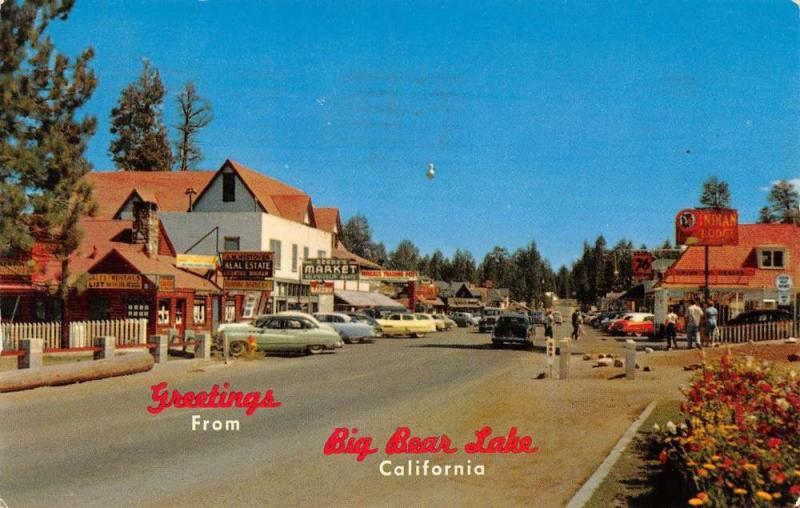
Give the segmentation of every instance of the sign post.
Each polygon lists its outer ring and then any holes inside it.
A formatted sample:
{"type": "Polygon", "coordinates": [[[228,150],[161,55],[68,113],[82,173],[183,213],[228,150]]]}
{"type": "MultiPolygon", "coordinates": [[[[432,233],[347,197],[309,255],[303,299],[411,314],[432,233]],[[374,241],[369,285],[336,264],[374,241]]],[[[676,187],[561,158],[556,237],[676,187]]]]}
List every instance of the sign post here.
{"type": "Polygon", "coordinates": [[[556,354],[556,343],[554,338],[548,338],[546,341],[546,362],[548,374],[547,374],[549,379],[554,379],[554,370],[556,354]]]}

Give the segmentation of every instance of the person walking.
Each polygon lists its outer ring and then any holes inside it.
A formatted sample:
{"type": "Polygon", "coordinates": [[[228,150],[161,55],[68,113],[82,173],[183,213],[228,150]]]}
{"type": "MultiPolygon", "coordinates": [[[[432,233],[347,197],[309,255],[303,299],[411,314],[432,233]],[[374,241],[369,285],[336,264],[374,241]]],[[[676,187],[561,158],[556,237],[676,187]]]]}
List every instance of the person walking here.
{"type": "Polygon", "coordinates": [[[552,310],[548,310],[545,315],[544,319],[545,331],[545,338],[553,338],[553,329],[554,319],[552,310]]]}
{"type": "Polygon", "coordinates": [[[717,327],[718,311],[715,306],[713,300],[708,300],[704,315],[704,323],[706,342],[708,345],[713,344],[717,327]]]}
{"type": "Polygon", "coordinates": [[[673,308],[670,308],[665,321],[665,333],[667,344],[667,351],[673,348],[677,349],[677,327],[678,317],[673,308]]]}
{"type": "Polygon", "coordinates": [[[702,308],[698,304],[697,300],[694,300],[687,310],[686,315],[687,349],[692,349],[696,341],[698,348],[701,347],[698,336],[704,313],[702,308]]]}
{"type": "Polygon", "coordinates": [[[573,326],[572,339],[577,341],[580,337],[580,326],[582,322],[580,312],[576,309],[571,316],[572,328],[573,326]]]}

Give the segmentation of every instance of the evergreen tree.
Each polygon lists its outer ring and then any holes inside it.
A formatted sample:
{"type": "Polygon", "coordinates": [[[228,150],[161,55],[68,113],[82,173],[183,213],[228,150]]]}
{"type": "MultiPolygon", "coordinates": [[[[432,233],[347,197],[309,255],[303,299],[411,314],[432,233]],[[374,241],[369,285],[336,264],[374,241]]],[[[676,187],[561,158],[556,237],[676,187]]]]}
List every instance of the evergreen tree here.
{"type": "Polygon", "coordinates": [[[390,255],[390,267],[397,270],[416,270],[419,260],[419,249],[411,241],[406,239],[401,241],[390,255]]]}
{"type": "Polygon", "coordinates": [[[116,137],[111,141],[109,151],[118,169],[128,171],[157,171],[170,170],[172,166],[172,157],[162,110],[165,89],[157,69],[153,68],[148,61],[144,59],[142,71],[137,81],[130,84],[122,91],[117,107],[113,108],[111,114],[111,131],[116,137]]]}
{"type": "Polygon", "coordinates": [[[454,279],[458,281],[466,281],[474,283],[477,279],[477,272],[475,260],[470,252],[466,250],[457,249],[455,252],[451,261],[454,279]]]}
{"type": "Polygon", "coordinates": [[[701,195],[699,199],[701,205],[706,208],[726,209],[731,207],[731,197],[728,183],[722,180],[719,180],[716,176],[712,176],[703,183],[702,188],[701,195]]]}
{"type": "Polygon", "coordinates": [[[773,185],[768,196],[769,212],[774,222],[791,223],[798,223],[798,207],[800,204],[800,194],[794,186],[789,182],[785,180],[780,180],[773,185]]]}
{"type": "Polygon", "coordinates": [[[389,257],[385,246],[383,242],[373,243],[375,242],[370,242],[368,246],[368,255],[364,257],[384,266],[388,261],[389,257]]]}
{"type": "Polygon", "coordinates": [[[197,164],[204,158],[197,141],[197,137],[199,130],[207,126],[213,119],[210,102],[198,95],[194,83],[190,82],[185,84],[183,89],[178,96],[178,109],[180,121],[175,127],[179,133],[175,143],[177,169],[184,171],[195,168],[197,164]]]}
{"type": "MultiPolygon", "coordinates": [[[[52,20],[67,20],[73,4],[71,0],[27,1],[8,0],[0,4],[0,91],[0,168],[0,249],[6,253],[25,253],[31,248],[35,239],[48,243],[54,258],[61,262],[61,273],[56,290],[62,301],[62,319],[66,320],[70,273],[68,257],[79,245],[81,238],[79,221],[96,210],[96,204],[92,197],[91,187],[83,177],[92,167],[84,156],[88,141],[95,132],[96,119],[88,116],[75,117],[90,98],[96,86],[96,77],[88,65],[94,53],[91,48],[84,50],[73,61],[57,52],[50,38],[45,33],[52,20]]],[[[68,327],[62,325],[62,343],[68,327]]]]}
{"type": "MultiPolygon", "coordinates": [[[[371,250],[372,240],[372,232],[367,219],[363,214],[355,214],[346,221],[342,228],[342,242],[349,251],[362,257],[373,259],[371,250]]],[[[387,258],[384,254],[383,259],[387,258]]]]}
{"type": "Polygon", "coordinates": [[[428,263],[428,276],[435,280],[445,280],[445,271],[447,263],[447,259],[441,251],[437,249],[432,254],[428,263]]]}
{"type": "Polygon", "coordinates": [[[764,205],[759,212],[759,216],[757,221],[758,223],[767,224],[776,222],[776,219],[770,210],[770,207],[764,205]]]}
{"type": "Polygon", "coordinates": [[[556,276],[556,292],[559,298],[572,298],[572,283],[569,269],[565,266],[561,266],[556,276]]]}

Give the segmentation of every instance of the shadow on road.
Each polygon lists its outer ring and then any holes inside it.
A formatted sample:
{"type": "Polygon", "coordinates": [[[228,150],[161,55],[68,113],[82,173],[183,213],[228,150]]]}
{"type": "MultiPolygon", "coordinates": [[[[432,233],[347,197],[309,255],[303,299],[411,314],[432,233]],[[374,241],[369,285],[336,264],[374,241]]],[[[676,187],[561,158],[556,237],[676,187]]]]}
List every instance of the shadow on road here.
{"type": "Polygon", "coordinates": [[[491,343],[483,344],[431,344],[411,345],[407,347],[424,348],[438,348],[455,349],[478,350],[496,350],[507,349],[512,350],[531,351],[526,346],[520,345],[505,345],[501,347],[495,346],[491,343]]]}

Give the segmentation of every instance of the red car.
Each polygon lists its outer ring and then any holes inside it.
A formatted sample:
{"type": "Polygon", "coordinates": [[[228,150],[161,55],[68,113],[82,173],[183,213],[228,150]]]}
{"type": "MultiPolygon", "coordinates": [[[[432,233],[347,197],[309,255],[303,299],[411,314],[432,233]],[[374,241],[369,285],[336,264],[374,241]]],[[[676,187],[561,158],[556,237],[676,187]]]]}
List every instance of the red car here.
{"type": "Polygon", "coordinates": [[[616,321],[610,326],[609,331],[614,334],[619,335],[640,337],[644,335],[654,335],[655,331],[654,324],[654,315],[649,313],[629,313],[616,321]]]}

